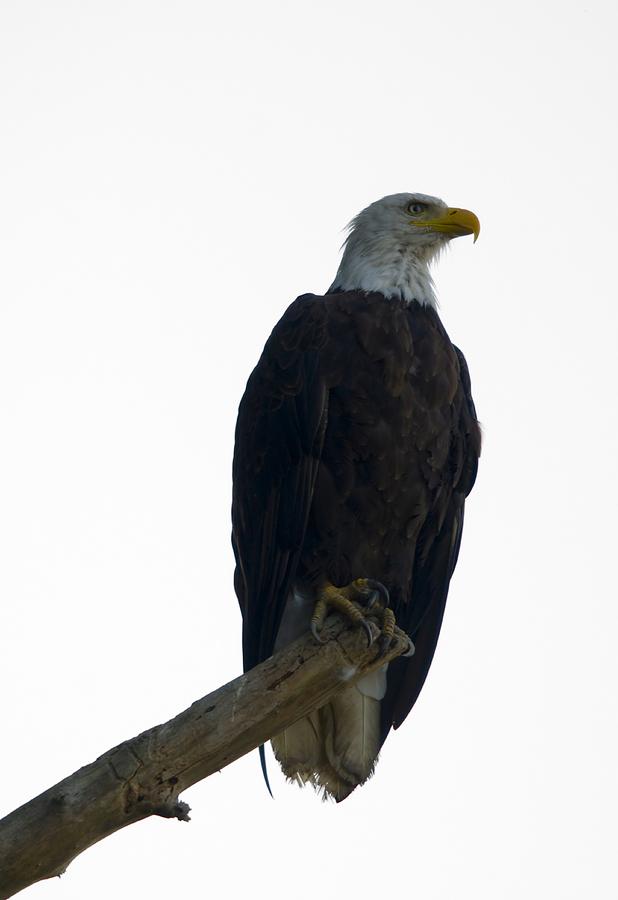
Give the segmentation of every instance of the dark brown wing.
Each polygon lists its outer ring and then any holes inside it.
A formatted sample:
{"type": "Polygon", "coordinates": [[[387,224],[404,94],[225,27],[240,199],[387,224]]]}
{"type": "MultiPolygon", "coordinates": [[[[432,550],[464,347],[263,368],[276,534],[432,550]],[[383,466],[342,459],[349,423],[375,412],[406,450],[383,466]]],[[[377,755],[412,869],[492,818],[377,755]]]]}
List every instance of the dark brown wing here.
{"type": "Polygon", "coordinates": [[[397,728],[405,719],[419,696],[431,664],[438,640],[451,578],[457,562],[462,534],[465,498],[474,485],[480,451],[481,435],[471,394],[470,378],[464,356],[458,348],[454,348],[458,358],[460,373],[460,388],[454,402],[454,425],[451,442],[450,484],[424,523],[417,544],[413,571],[411,596],[406,604],[396,609],[398,624],[409,633],[415,645],[415,654],[409,659],[398,659],[389,666],[387,694],[382,705],[382,743],[391,727],[397,728]]]}
{"type": "Polygon", "coordinates": [[[294,579],[305,534],[323,442],[327,413],[327,392],[320,375],[320,351],[325,341],[325,311],[323,299],[306,294],[292,304],[275,327],[250,378],[239,408],[233,468],[232,539],[236,560],[235,587],[243,617],[243,658],[246,671],[271,654],[288,592],[294,579]]]}

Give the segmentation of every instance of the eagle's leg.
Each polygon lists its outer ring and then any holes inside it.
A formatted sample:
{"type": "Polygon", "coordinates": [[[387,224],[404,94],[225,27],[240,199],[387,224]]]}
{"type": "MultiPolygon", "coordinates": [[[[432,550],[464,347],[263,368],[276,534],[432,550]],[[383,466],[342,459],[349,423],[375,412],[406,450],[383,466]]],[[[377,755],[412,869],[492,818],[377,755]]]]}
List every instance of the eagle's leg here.
{"type": "Polygon", "coordinates": [[[339,588],[327,582],[319,587],[311,621],[311,631],[317,641],[322,642],[320,632],[329,609],[334,609],[351,620],[354,624],[362,626],[366,630],[369,646],[373,643],[374,633],[364,613],[359,607],[358,603],[363,603],[368,611],[383,619],[382,642],[386,633],[388,633],[388,641],[385,649],[389,646],[392,639],[395,621],[393,613],[388,607],[389,593],[381,583],[371,579],[357,579],[346,586],[339,588]],[[387,609],[390,615],[385,618],[387,609]]]}

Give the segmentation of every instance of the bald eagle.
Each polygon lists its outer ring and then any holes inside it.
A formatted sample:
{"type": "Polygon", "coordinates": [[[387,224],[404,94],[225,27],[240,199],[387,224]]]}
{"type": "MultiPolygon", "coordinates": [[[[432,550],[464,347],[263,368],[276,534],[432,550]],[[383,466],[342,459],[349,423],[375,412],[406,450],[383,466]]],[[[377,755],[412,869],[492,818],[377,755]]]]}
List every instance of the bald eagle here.
{"type": "Polygon", "coordinates": [[[453,237],[480,233],[476,215],[424,194],[402,193],[382,198],[362,211],[352,222],[336,278],[326,294],[298,296],[277,323],[250,378],[239,407],[233,468],[233,546],[236,560],[235,587],[243,618],[243,649],[245,672],[311,628],[318,641],[325,615],[334,608],[366,628],[366,609],[381,616],[382,640],[387,647],[395,620],[411,639],[411,654],[366,677],[272,740],[274,753],[288,779],[310,784],[340,802],[371,775],[388,731],[401,725],[420,693],[433,657],[461,541],[465,499],[475,482],[481,440],[465,358],[449,339],[437,313],[430,263],[453,237]]]}

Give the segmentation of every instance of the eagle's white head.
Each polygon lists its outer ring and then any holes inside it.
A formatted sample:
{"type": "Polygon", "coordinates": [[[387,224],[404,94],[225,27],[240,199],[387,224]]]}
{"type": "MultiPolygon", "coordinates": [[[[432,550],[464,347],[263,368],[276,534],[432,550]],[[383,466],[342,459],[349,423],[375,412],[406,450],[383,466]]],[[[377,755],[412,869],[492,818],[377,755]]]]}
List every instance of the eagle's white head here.
{"type": "Polygon", "coordinates": [[[441,199],[418,193],[402,193],[387,196],[373,203],[357,215],[349,225],[350,231],[345,243],[344,253],[331,290],[356,290],[381,293],[386,296],[436,306],[436,299],[429,265],[452,238],[473,233],[475,241],[480,231],[480,223],[475,214],[465,209],[448,207],[441,199]]]}

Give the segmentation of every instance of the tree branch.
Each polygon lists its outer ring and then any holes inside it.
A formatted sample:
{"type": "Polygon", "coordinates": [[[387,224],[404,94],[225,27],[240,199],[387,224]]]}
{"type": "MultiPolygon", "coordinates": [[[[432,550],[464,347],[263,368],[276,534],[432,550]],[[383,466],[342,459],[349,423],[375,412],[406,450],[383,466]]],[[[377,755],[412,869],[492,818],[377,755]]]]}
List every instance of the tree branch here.
{"type": "Polygon", "coordinates": [[[125,826],[155,814],[188,822],[189,807],[178,799],[181,792],[255,748],[328,701],[333,696],[369,672],[408,650],[408,638],[397,630],[393,646],[385,656],[378,657],[378,640],[368,649],[364,630],[351,628],[339,618],[331,618],[322,631],[327,641],[319,646],[309,634],[245,674],[199,700],[169,722],[154,727],[112,749],[18,809],[0,821],[0,900],[4,900],[37,881],[62,874],[77,855],[103,838],[125,826]]]}

